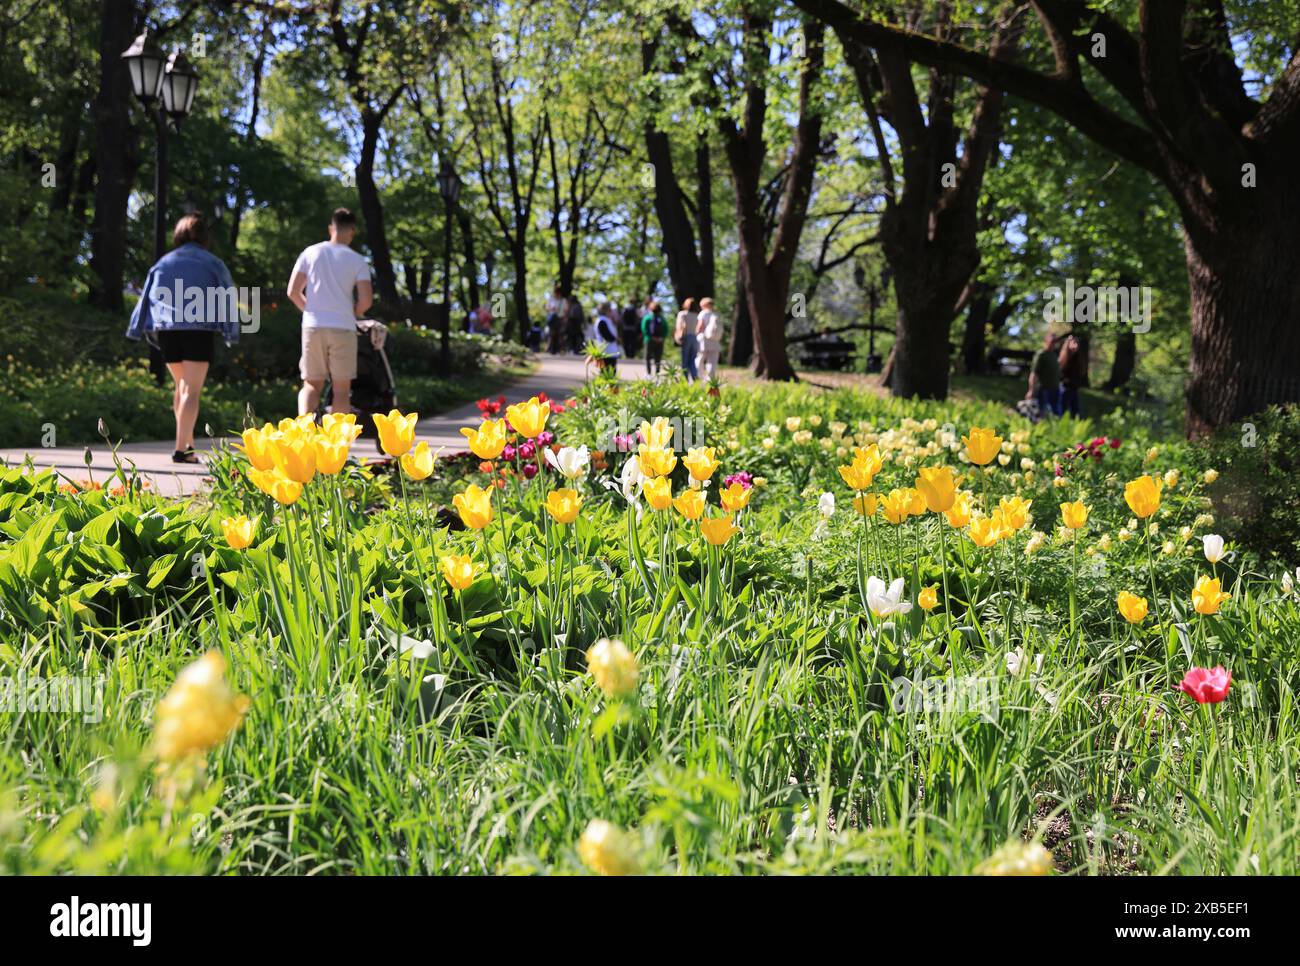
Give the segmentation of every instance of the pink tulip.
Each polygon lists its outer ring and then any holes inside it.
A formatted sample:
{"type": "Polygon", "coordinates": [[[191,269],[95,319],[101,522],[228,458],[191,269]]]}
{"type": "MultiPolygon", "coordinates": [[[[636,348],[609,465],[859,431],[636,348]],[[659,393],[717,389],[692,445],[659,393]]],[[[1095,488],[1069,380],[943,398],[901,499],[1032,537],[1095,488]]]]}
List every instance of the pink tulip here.
{"type": "Polygon", "coordinates": [[[532,480],[538,473],[538,467],[536,463],[530,463],[525,464],[522,468],[522,472],[526,479],[532,480]]]}
{"type": "Polygon", "coordinates": [[[1231,673],[1221,666],[1217,666],[1212,669],[1193,667],[1188,671],[1180,684],[1180,689],[1200,704],[1216,704],[1226,699],[1231,683],[1231,673]]]}

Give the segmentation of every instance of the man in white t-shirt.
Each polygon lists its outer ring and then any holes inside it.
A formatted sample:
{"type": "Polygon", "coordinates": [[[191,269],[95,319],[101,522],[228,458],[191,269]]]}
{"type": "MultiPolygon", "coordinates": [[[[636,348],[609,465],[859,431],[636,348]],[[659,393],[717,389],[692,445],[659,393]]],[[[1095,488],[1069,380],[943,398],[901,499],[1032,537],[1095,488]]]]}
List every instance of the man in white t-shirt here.
{"type": "Polygon", "coordinates": [[[294,266],[288,293],[290,300],[303,312],[300,372],[304,384],[299,394],[299,415],[315,412],[327,378],[331,381],[333,389],[333,413],[350,413],[350,388],[357,371],[357,319],[363,317],[374,300],[368,265],[364,257],[349,247],[356,233],[356,218],[346,207],[333,211],[329,230],[329,240],[310,246],[301,253],[294,266]]]}

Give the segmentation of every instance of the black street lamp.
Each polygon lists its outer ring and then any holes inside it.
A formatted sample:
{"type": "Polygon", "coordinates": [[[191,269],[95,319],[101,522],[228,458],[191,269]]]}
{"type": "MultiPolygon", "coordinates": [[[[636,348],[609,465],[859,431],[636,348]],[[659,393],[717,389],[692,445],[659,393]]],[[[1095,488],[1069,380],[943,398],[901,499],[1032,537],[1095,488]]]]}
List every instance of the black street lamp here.
{"type": "Polygon", "coordinates": [[[165,251],[167,194],[167,155],[168,121],[175,129],[191,111],[198,84],[198,74],[180,51],[173,52],[164,64],[163,55],[145,31],[137,36],[130,47],[121,55],[127,66],[134,94],[154,118],[156,129],[154,237],[154,261],[160,259],[165,251]]]}
{"type": "Polygon", "coordinates": [[[443,159],[437,177],[439,192],[444,202],[445,216],[445,225],[443,271],[443,310],[440,353],[442,369],[445,375],[450,373],[450,345],[449,341],[451,308],[450,301],[450,290],[451,252],[453,221],[453,210],[460,192],[461,181],[448,160],[443,159]]]}

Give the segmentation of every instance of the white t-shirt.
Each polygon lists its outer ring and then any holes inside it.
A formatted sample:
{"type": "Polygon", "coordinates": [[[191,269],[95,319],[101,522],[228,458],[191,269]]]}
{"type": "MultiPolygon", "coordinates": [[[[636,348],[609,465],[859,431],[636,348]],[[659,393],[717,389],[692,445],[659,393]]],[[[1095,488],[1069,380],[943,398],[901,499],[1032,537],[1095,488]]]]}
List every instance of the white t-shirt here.
{"type": "Polygon", "coordinates": [[[721,327],[716,312],[710,309],[705,309],[700,313],[698,318],[703,324],[700,334],[701,340],[708,349],[718,349],[721,345],[721,327]]]}
{"type": "Polygon", "coordinates": [[[353,290],[356,282],[370,280],[368,264],[363,256],[346,245],[324,240],[302,251],[294,266],[293,274],[302,273],[307,277],[305,296],[306,303],[302,324],[305,329],[314,327],[352,329],[356,322],[354,307],[353,290]]]}

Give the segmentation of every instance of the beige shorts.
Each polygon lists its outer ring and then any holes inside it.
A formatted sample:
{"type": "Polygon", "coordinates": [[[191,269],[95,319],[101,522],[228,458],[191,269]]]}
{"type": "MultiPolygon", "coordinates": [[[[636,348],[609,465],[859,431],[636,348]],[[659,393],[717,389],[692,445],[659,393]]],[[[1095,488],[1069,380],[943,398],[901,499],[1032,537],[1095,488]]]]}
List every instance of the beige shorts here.
{"type": "Polygon", "coordinates": [[[357,333],[352,329],[317,327],[307,327],[302,329],[302,353],[300,365],[300,373],[303,381],[322,382],[328,378],[333,381],[353,381],[357,372],[357,333]]]}

